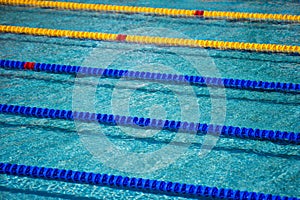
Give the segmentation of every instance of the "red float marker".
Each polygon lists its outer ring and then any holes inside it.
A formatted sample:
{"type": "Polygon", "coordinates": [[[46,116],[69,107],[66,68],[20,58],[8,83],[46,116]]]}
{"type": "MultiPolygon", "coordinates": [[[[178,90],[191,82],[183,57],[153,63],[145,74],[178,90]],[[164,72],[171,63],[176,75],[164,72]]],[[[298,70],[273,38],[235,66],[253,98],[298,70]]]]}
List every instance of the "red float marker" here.
{"type": "Polygon", "coordinates": [[[128,35],[120,34],[118,35],[117,36],[116,40],[121,41],[125,41],[127,36],[128,35]]]}
{"type": "Polygon", "coordinates": [[[35,63],[33,62],[25,62],[24,65],[24,69],[30,70],[34,70],[35,63]]]}
{"type": "Polygon", "coordinates": [[[197,16],[203,16],[204,15],[204,11],[202,10],[196,10],[194,15],[197,16]]]}

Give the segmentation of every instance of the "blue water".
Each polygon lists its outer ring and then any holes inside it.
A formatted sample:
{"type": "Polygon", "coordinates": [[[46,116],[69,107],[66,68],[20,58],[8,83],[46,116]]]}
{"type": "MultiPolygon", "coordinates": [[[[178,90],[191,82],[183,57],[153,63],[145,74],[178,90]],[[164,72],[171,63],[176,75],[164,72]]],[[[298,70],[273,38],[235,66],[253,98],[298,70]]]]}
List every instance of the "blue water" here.
{"type": "MultiPolygon", "coordinates": [[[[30,118],[0,114],[0,148],[1,162],[7,162],[123,175],[221,187],[299,197],[300,171],[300,155],[299,146],[291,145],[282,145],[264,141],[245,140],[233,138],[220,138],[207,155],[201,157],[198,153],[203,151],[202,144],[207,144],[207,137],[191,137],[181,138],[180,134],[168,132],[110,126],[55,120],[30,118]],[[152,153],[159,156],[156,159],[146,161],[152,153]],[[141,159],[140,165],[132,159],[131,155],[137,155],[136,160],[141,159]],[[126,160],[136,164],[135,166],[126,165],[126,160]],[[108,148],[107,144],[114,147],[113,152],[108,148]],[[122,156],[116,159],[117,152],[122,156]]],[[[4,70],[0,69],[0,103],[61,109],[69,109],[145,117],[213,123],[267,129],[299,132],[300,96],[295,94],[274,93],[223,89],[201,88],[134,81],[77,77],[66,75],[4,70]]],[[[281,54],[265,54],[231,51],[206,50],[186,48],[176,48],[60,38],[53,38],[8,34],[0,34],[0,51],[1,59],[6,59],[88,66],[195,75],[201,75],[256,80],[300,83],[300,57],[281,54]]],[[[66,11],[46,9],[0,6],[1,11],[0,24],[75,30],[190,38],[295,45],[300,45],[300,25],[295,23],[267,23],[158,17],[153,16],[66,11]]],[[[47,181],[0,175],[0,199],[102,199],[106,198],[139,199],[179,199],[163,195],[52,181],[47,181]]],[[[185,3],[170,1],[101,1],[105,3],[129,5],[191,9],[299,14],[299,3],[292,1],[261,2],[243,1],[233,1],[229,3],[214,1],[189,1],[185,3]]],[[[89,0],[84,2],[95,3],[96,1],[89,0]]]]}

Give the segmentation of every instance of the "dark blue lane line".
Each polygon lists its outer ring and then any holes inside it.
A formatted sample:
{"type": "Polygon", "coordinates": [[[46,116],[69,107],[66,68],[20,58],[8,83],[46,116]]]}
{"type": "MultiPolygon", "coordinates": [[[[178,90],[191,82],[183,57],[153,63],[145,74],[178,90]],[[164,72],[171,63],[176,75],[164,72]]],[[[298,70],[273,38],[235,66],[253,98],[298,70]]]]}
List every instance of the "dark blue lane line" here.
{"type": "MultiPolygon", "coordinates": [[[[291,160],[295,160],[300,161],[300,155],[294,155],[283,152],[284,153],[273,152],[266,149],[259,149],[259,152],[257,149],[245,148],[236,147],[236,146],[217,145],[213,149],[213,151],[226,152],[232,153],[247,154],[251,155],[254,154],[261,157],[266,157],[279,158],[291,161],[291,160]]],[[[64,128],[56,126],[49,125],[31,124],[26,123],[26,124],[21,123],[19,124],[4,122],[0,122],[0,126],[5,129],[8,128],[20,128],[25,126],[31,130],[35,130],[50,131],[59,132],[59,136],[64,137],[66,136],[63,134],[71,134],[67,136],[73,136],[77,133],[75,129],[73,130],[69,128],[64,128]]],[[[105,133],[105,136],[113,140],[133,140],[143,142],[150,145],[155,145],[159,144],[180,146],[185,144],[182,142],[178,142],[170,143],[170,139],[152,137],[146,138],[140,138],[124,134],[105,133]]],[[[200,150],[203,146],[203,144],[197,141],[198,142],[192,143],[190,147],[200,150]]],[[[20,117],[25,117],[24,115],[20,117]]],[[[6,148],[4,146],[2,149],[6,148]]]]}
{"type": "Polygon", "coordinates": [[[33,166],[29,166],[7,163],[0,163],[0,174],[12,175],[51,180],[70,182],[93,185],[110,187],[118,189],[125,189],[146,192],[156,192],[171,195],[175,195],[189,197],[201,197],[221,199],[240,200],[300,200],[295,197],[290,197],[267,194],[252,192],[229,189],[189,184],[166,181],[146,179],[143,178],[127,177],[109,174],[104,174],[71,170],[33,166]]]}
{"type": "Polygon", "coordinates": [[[100,77],[121,78],[164,82],[179,84],[189,84],[201,87],[221,87],[237,89],[243,90],[264,91],[281,92],[290,93],[294,93],[298,94],[300,91],[300,84],[291,83],[271,82],[236,79],[218,78],[214,77],[192,76],[187,75],[171,74],[134,71],[113,69],[96,68],[77,66],[66,65],[52,64],[42,63],[26,62],[10,60],[0,60],[0,68],[13,69],[24,70],[43,71],[51,73],[59,73],[72,74],[76,75],[78,74],[83,75],[100,77]]]}
{"type": "Polygon", "coordinates": [[[117,115],[74,111],[68,110],[60,110],[44,108],[30,107],[12,105],[0,104],[0,113],[20,115],[39,118],[47,118],[69,120],[77,120],[85,122],[95,122],[103,124],[125,126],[130,126],[138,128],[161,129],[177,132],[184,132],[192,134],[203,135],[208,133],[212,133],[227,137],[231,137],[266,140],[269,141],[283,142],[293,144],[300,144],[300,133],[289,132],[274,130],[263,130],[250,128],[229,126],[221,125],[205,124],[190,122],[185,122],[170,120],[166,120],[129,116],[121,116],[117,115]]]}

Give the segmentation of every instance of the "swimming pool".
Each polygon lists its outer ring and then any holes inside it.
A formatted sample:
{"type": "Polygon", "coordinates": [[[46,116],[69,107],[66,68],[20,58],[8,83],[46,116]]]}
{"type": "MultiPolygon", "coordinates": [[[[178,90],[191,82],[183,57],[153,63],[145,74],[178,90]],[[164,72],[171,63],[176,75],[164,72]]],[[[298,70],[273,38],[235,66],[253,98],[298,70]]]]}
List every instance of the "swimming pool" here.
{"type": "MultiPolygon", "coordinates": [[[[300,184],[299,145],[283,144],[267,141],[220,137],[215,143],[209,143],[207,136],[199,136],[176,133],[166,130],[153,130],[133,127],[111,126],[54,119],[40,119],[15,115],[0,114],[1,142],[1,162],[5,162],[113,174],[196,184],[275,194],[283,196],[300,196],[298,185],[300,184]]],[[[1,104],[7,104],[122,115],[229,125],[233,126],[296,132],[300,131],[299,114],[299,93],[270,92],[204,87],[148,81],[91,77],[28,71],[8,70],[0,69],[1,81],[1,104]]],[[[299,68],[299,56],[283,54],[229,51],[180,47],[169,47],[150,45],[33,36],[32,35],[0,34],[1,59],[119,69],[127,70],[205,76],[293,83],[300,83],[299,68]]],[[[224,20],[191,18],[181,18],[136,14],[104,13],[33,8],[1,5],[1,25],[8,25],[125,34],[229,41],[299,45],[300,23],[286,23],[224,20]]],[[[1,198],[6,199],[53,199],[91,198],[96,199],[110,198],[171,199],[183,198],[145,192],[126,190],[118,190],[113,188],[1,175],[1,198]]],[[[248,2],[195,2],[183,3],[168,1],[134,1],[130,2],[104,1],[102,3],[157,7],[253,12],[300,14],[296,3],[289,1],[255,4],[248,2]]],[[[98,3],[95,1],[87,1],[84,3],[98,3]]]]}

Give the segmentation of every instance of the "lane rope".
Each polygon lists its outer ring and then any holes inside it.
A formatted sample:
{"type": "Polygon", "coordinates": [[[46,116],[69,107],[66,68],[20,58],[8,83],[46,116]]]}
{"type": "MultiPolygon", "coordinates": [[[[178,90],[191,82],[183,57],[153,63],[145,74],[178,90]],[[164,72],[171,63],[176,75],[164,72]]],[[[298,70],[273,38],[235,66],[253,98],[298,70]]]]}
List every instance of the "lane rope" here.
{"type": "Polygon", "coordinates": [[[223,87],[228,88],[233,88],[243,90],[268,91],[283,92],[300,93],[300,84],[289,83],[273,82],[233,79],[210,77],[194,76],[173,74],[157,73],[138,71],[121,70],[115,69],[94,68],[78,66],[64,65],[43,63],[27,62],[18,61],[10,60],[0,60],[0,68],[9,69],[27,70],[40,71],[44,71],[50,73],[62,73],[75,75],[79,74],[84,75],[100,77],[121,78],[164,82],[178,84],[189,84],[197,86],[223,87]]]}
{"type": "Polygon", "coordinates": [[[30,107],[14,105],[0,104],[0,113],[7,114],[21,115],[28,117],[57,119],[70,120],[72,121],[77,120],[85,122],[94,122],[102,124],[124,126],[130,126],[134,128],[145,128],[163,130],[161,129],[177,132],[183,132],[200,135],[211,133],[216,133],[222,136],[231,137],[255,139],[282,142],[293,144],[300,144],[300,133],[289,132],[268,130],[264,130],[241,127],[228,126],[222,125],[205,124],[190,122],[186,122],[170,120],[166,120],[129,116],[122,116],[110,114],[84,112],[80,112],[68,110],[61,110],[45,108],[30,107]]]}
{"type": "Polygon", "coordinates": [[[18,6],[25,6],[47,8],[52,8],[70,10],[78,10],[97,11],[106,12],[129,13],[137,13],[159,15],[167,16],[186,17],[199,17],[210,18],[233,19],[243,19],[262,20],[283,21],[296,22],[300,22],[300,15],[280,14],[256,13],[236,12],[218,11],[196,10],[177,9],[163,8],[140,7],[128,6],[109,5],[103,4],[93,4],[79,3],[69,2],[47,1],[25,0],[0,0],[0,4],[18,6]]]}
{"type": "Polygon", "coordinates": [[[90,32],[78,31],[64,30],[52,29],[40,28],[36,28],[17,26],[0,25],[0,32],[4,33],[23,34],[37,36],[60,37],[65,37],[77,39],[86,39],[104,41],[109,41],[122,42],[144,44],[151,44],[161,46],[177,46],[182,47],[205,48],[209,48],[221,50],[235,50],[242,51],[259,52],[278,53],[282,53],[296,55],[300,56],[300,46],[296,46],[273,44],[264,44],[254,43],[234,42],[221,41],[207,40],[199,40],[179,38],[167,38],[163,37],[143,36],[133,35],[115,34],[96,32],[90,32]]]}
{"type": "Polygon", "coordinates": [[[131,177],[126,177],[115,175],[86,172],[71,170],[33,166],[22,165],[7,163],[0,163],[0,174],[19,176],[48,180],[52,180],[85,184],[110,187],[117,189],[137,190],[145,192],[150,191],[173,195],[191,197],[191,196],[198,197],[202,197],[222,199],[239,200],[300,200],[295,197],[290,197],[244,191],[205,186],[165,181],[131,177]]]}

